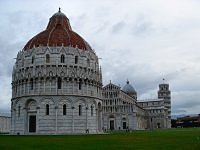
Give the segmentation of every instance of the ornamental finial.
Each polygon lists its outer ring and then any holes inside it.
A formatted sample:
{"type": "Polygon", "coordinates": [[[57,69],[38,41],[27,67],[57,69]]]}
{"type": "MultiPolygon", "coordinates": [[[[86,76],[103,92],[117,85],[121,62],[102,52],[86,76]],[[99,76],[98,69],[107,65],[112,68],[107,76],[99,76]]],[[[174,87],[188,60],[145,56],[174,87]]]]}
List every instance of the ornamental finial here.
{"type": "Polygon", "coordinates": [[[165,84],[165,78],[163,78],[163,84],[165,84]]]}
{"type": "Polygon", "coordinates": [[[127,84],[129,84],[129,80],[127,78],[127,84]]]}
{"type": "Polygon", "coordinates": [[[61,8],[59,6],[59,11],[57,12],[61,12],[61,8]]]}

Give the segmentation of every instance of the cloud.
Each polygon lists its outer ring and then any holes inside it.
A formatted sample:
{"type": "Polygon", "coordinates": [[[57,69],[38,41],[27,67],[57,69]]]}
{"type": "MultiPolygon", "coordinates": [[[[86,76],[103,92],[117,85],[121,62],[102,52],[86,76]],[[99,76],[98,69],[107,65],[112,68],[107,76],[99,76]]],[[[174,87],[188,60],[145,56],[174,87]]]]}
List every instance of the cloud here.
{"type": "Polygon", "coordinates": [[[103,1],[92,0],[82,1],[78,0],[72,1],[61,1],[57,2],[52,0],[39,2],[39,0],[29,2],[24,0],[20,1],[17,0],[13,2],[9,1],[0,1],[0,14],[1,20],[0,29],[0,78],[1,82],[0,87],[1,92],[0,99],[0,111],[9,111],[11,94],[11,85],[10,87],[12,67],[18,51],[21,50],[28,40],[41,31],[45,29],[51,15],[57,11],[59,6],[69,19],[73,30],[82,36],[95,50],[98,56],[102,58],[100,61],[103,72],[103,81],[105,86],[111,79],[114,84],[123,86],[128,78],[138,93],[140,99],[151,98],[157,97],[158,84],[162,82],[162,78],[166,78],[166,82],[170,83],[170,88],[172,92],[172,108],[173,113],[199,113],[200,108],[199,97],[200,82],[199,78],[200,70],[200,46],[199,42],[200,36],[200,16],[199,1],[191,0],[171,0],[167,1],[161,0],[142,0],[138,1],[134,0],[116,1],[115,0],[103,1]]]}
{"type": "Polygon", "coordinates": [[[193,91],[189,90],[191,91],[187,91],[173,92],[172,95],[173,100],[174,98],[176,99],[172,101],[172,106],[174,106],[174,111],[179,112],[179,110],[184,110],[186,114],[187,113],[199,113],[195,111],[198,110],[196,109],[200,110],[200,102],[199,98],[200,94],[200,90],[194,91],[193,91]]]}
{"type": "Polygon", "coordinates": [[[121,32],[122,30],[125,26],[125,22],[121,21],[122,22],[119,22],[113,25],[112,28],[111,33],[115,34],[121,32]]]}

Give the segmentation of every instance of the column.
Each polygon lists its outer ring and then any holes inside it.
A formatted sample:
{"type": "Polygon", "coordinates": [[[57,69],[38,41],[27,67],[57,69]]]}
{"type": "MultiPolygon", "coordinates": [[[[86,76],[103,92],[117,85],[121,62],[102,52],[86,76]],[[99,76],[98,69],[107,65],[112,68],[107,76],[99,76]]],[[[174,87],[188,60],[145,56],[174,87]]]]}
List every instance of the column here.
{"type": "Polygon", "coordinates": [[[40,88],[41,90],[40,85],[41,87],[40,83],[41,81],[39,77],[38,79],[38,94],[40,94],[40,88]]]}
{"type": "Polygon", "coordinates": [[[74,106],[72,106],[72,133],[74,133],[74,106]]]}
{"type": "Polygon", "coordinates": [[[23,117],[24,124],[23,122],[24,126],[24,134],[26,134],[27,130],[27,118],[26,120],[27,116],[27,110],[25,106],[23,109],[23,114],[22,112],[24,119],[23,117]]]}
{"type": "Polygon", "coordinates": [[[98,132],[98,109],[94,109],[96,110],[96,132],[98,132]]]}
{"type": "Polygon", "coordinates": [[[38,107],[40,106],[36,107],[36,133],[39,133],[40,130],[39,127],[40,122],[39,124],[40,118],[40,107],[38,107]]]}
{"type": "Polygon", "coordinates": [[[88,128],[88,107],[86,107],[86,131],[88,128]]]}
{"type": "Polygon", "coordinates": [[[56,135],[58,130],[57,119],[57,112],[58,106],[55,106],[55,133],[56,135]]]}
{"type": "Polygon", "coordinates": [[[46,85],[45,87],[46,82],[46,78],[44,78],[43,84],[44,88],[43,91],[45,94],[46,88],[45,90],[46,85]]]}
{"type": "Polygon", "coordinates": [[[86,81],[86,94],[88,97],[88,81],[86,81]]]}
{"type": "Polygon", "coordinates": [[[28,79],[27,86],[27,94],[31,93],[30,92],[30,79],[28,79]]]}
{"type": "Polygon", "coordinates": [[[72,78],[72,94],[74,94],[74,78],[72,78]]]}
{"type": "Polygon", "coordinates": [[[50,94],[52,94],[52,77],[50,77],[50,88],[49,86],[50,90],[50,94]]]}

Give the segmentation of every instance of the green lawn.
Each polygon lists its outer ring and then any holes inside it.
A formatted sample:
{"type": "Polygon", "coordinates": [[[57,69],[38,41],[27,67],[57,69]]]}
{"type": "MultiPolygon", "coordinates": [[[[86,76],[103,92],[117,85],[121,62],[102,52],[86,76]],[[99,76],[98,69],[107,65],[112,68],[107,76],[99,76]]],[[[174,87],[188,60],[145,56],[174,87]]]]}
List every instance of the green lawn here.
{"type": "Polygon", "coordinates": [[[122,133],[117,132],[108,134],[90,135],[34,135],[36,136],[30,135],[21,135],[17,136],[7,135],[0,135],[0,150],[4,150],[9,149],[16,150],[26,149],[24,150],[33,149],[38,150],[40,149],[45,150],[58,149],[73,150],[77,149],[84,150],[115,150],[120,149],[118,150],[133,149],[162,150],[166,149],[173,150],[181,149],[179,150],[200,150],[200,128],[187,128],[183,129],[167,129],[148,131],[134,131],[129,133],[121,132],[122,133]]]}

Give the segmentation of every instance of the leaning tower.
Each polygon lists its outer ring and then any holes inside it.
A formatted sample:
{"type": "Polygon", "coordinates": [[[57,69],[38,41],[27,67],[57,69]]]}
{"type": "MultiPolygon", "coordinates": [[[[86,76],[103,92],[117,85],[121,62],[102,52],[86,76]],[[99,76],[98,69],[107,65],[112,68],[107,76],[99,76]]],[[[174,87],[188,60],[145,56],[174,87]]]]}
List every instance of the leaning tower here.
{"type": "Polygon", "coordinates": [[[42,134],[77,133],[92,132],[99,132],[101,129],[101,109],[102,77],[97,56],[95,52],[85,40],[75,32],[71,28],[69,20],[60,10],[50,18],[50,19],[46,29],[30,39],[21,51],[17,55],[16,61],[13,68],[12,79],[12,85],[11,114],[12,118],[11,125],[11,132],[14,134],[27,134],[31,133],[42,134]]]}
{"type": "Polygon", "coordinates": [[[158,97],[158,98],[163,99],[164,99],[164,105],[166,109],[166,117],[165,115],[166,123],[166,128],[171,128],[171,93],[169,89],[169,84],[163,83],[164,84],[159,84],[158,97]]]}

